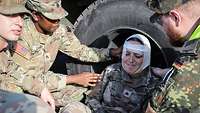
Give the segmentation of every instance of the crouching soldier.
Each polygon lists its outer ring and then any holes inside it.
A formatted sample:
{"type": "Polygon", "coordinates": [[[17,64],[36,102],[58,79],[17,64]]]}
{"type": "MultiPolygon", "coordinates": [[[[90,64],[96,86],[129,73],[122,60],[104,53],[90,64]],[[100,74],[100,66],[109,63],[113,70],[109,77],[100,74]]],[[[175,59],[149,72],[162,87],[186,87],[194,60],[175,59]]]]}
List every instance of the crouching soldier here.
{"type": "Polygon", "coordinates": [[[25,8],[24,3],[18,0],[1,0],[0,3],[0,54],[0,113],[54,113],[54,112],[51,107],[40,99],[36,97],[29,95],[22,94],[9,92],[4,90],[10,90],[13,88],[11,83],[10,86],[7,86],[7,81],[3,78],[7,78],[7,76],[11,76],[9,74],[15,71],[18,67],[17,65],[13,63],[9,56],[11,56],[11,52],[9,50],[9,42],[16,41],[17,41],[22,32],[23,23],[23,19],[24,15],[28,14],[28,12],[25,8]]]}

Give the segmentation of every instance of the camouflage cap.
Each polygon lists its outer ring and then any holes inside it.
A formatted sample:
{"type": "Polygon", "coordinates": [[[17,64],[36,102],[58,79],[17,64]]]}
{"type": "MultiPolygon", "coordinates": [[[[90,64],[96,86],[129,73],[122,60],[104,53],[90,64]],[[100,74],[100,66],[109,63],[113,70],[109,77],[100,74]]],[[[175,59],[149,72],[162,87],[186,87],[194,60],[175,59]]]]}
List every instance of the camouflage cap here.
{"type": "Polygon", "coordinates": [[[190,0],[147,0],[147,1],[146,3],[149,8],[159,14],[164,14],[168,12],[174,8],[178,6],[187,2],[188,1],[190,0]]]}
{"type": "Polygon", "coordinates": [[[3,14],[7,15],[21,13],[29,13],[29,12],[25,7],[25,1],[23,0],[0,0],[0,13],[3,14]]]}
{"type": "Polygon", "coordinates": [[[41,13],[46,17],[52,20],[55,20],[60,19],[68,15],[68,13],[62,8],[61,4],[61,0],[27,0],[27,1],[26,5],[28,9],[33,10],[37,12],[40,12],[41,13]]]}

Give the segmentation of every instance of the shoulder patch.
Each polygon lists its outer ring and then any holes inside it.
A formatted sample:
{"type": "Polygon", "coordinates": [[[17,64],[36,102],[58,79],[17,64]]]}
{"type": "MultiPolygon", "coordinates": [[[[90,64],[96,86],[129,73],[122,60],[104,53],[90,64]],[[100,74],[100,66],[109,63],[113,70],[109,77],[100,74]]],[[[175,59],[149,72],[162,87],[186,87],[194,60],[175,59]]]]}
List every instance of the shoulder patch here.
{"type": "Polygon", "coordinates": [[[27,59],[30,59],[31,57],[31,53],[28,51],[29,50],[21,45],[22,44],[16,43],[15,47],[14,52],[23,57],[27,59]]]}

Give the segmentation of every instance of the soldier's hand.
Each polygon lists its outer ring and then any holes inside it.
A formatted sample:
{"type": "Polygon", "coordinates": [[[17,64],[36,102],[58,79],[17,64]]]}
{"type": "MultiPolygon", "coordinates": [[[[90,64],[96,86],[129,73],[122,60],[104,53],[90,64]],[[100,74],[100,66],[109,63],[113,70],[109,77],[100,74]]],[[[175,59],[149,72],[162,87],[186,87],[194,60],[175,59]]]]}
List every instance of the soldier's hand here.
{"type": "Polygon", "coordinates": [[[122,46],[118,48],[111,48],[110,51],[110,56],[113,57],[118,57],[119,58],[121,56],[122,52],[122,46]]]}
{"type": "Polygon", "coordinates": [[[84,86],[85,87],[91,86],[95,86],[97,82],[101,80],[101,79],[100,75],[95,73],[84,72],[76,75],[72,75],[67,77],[67,83],[73,83],[84,86]]]}
{"type": "Polygon", "coordinates": [[[55,109],[55,99],[54,101],[53,97],[47,88],[44,88],[41,93],[41,99],[45,102],[49,104],[53,109],[54,111],[55,109]]]}

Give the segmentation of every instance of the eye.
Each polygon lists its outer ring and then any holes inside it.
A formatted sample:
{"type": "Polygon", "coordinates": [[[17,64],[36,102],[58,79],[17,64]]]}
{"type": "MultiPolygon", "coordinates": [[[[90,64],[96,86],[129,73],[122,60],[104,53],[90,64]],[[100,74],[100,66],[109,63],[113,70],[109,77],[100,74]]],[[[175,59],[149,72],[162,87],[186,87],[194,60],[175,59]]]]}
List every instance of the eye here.
{"type": "Polygon", "coordinates": [[[143,55],[135,53],[134,52],[134,56],[139,59],[144,57],[143,56],[143,55]]]}
{"type": "Polygon", "coordinates": [[[125,55],[127,56],[131,55],[131,52],[128,51],[127,50],[125,55]]]}

